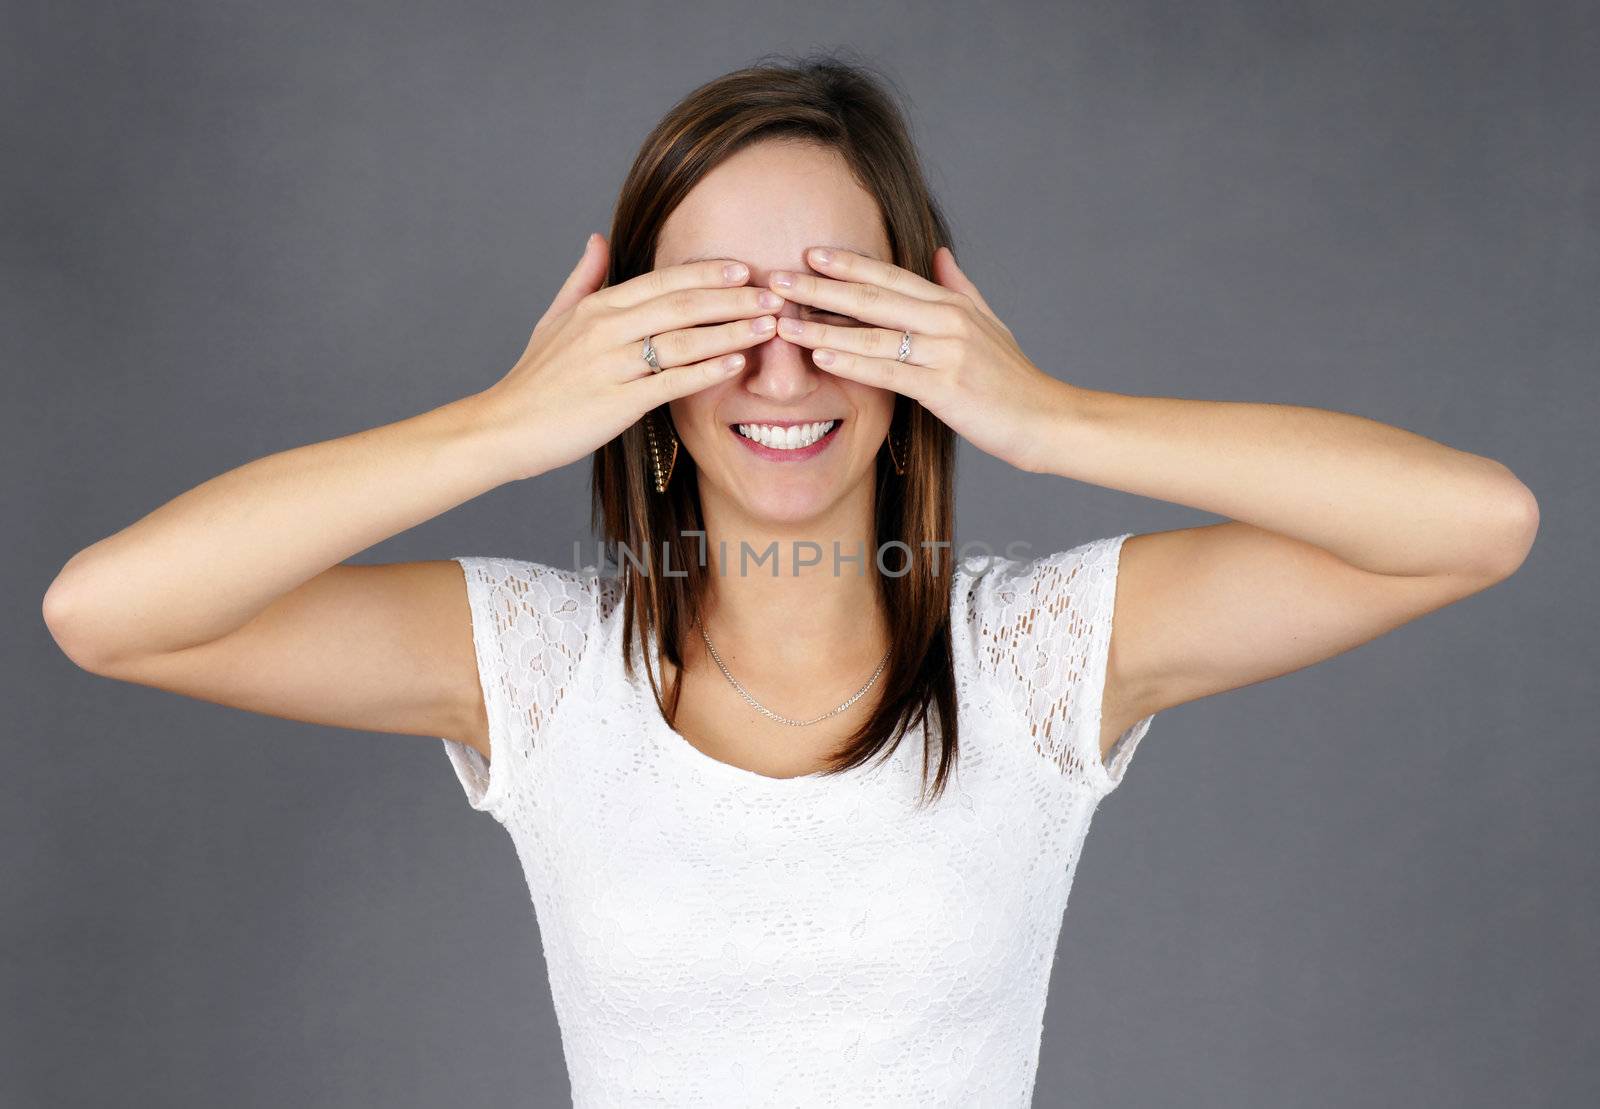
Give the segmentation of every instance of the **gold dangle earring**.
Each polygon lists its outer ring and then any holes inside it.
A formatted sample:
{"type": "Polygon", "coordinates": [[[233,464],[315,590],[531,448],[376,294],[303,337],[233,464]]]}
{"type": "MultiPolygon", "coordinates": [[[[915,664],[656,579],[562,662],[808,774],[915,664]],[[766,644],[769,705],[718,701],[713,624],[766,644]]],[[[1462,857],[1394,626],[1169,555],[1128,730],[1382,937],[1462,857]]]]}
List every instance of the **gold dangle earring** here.
{"type": "Polygon", "coordinates": [[[909,461],[908,450],[907,433],[903,428],[898,436],[892,426],[887,437],[887,444],[895,475],[904,475],[909,461]]]}
{"type": "Polygon", "coordinates": [[[657,493],[664,493],[673,471],[678,453],[679,441],[674,431],[670,427],[663,433],[658,434],[654,413],[647,413],[645,419],[645,427],[648,449],[654,474],[654,488],[657,493]],[[670,447],[664,451],[659,443],[663,434],[670,442],[670,447]],[[664,468],[662,458],[663,452],[667,455],[664,468]]]}

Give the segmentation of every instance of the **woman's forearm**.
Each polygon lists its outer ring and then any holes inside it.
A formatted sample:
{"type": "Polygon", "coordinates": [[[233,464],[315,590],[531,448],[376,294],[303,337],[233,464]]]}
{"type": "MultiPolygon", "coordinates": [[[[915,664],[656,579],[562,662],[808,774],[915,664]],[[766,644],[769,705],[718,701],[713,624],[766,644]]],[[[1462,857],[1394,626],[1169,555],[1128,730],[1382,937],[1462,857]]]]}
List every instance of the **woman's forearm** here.
{"type": "Polygon", "coordinates": [[[1364,570],[1395,575],[1513,570],[1525,554],[1537,525],[1537,505],[1529,489],[1503,464],[1361,416],[1302,406],[1123,395],[1060,383],[1047,417],[1038,470],[1188,506],[1309,542],[1364,570]]]}
{"type": "Polygon", "coordinates": [[[45,617],[58,640],[75,655],[104,659],[172,651],[212,641],[248,623],[272,601],[331,566],[512,479],[495,439],[500,433],[475,394],[403,420],[255,459],[190,489],[125,528],[80,551],[65,564],[45,599],[45,617]]]}

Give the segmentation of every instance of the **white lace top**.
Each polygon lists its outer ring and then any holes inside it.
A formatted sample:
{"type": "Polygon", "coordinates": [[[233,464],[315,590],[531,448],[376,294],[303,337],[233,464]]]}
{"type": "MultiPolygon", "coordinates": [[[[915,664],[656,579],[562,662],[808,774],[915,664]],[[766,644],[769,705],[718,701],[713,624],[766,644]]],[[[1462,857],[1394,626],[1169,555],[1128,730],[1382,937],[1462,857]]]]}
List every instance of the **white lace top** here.
{"type": "MultiPolygon", "coordinates": [[[[472,807],[490,813],[510,832],[532,897],[576,1106],[1029,1106],[1033,1091],[1050,970],[1080,850],[1097,803],[1117,785],[1152,716],[1121,735],[1108,767],[1097,754],[1100,708],[1122,534],[1027,561],[979,557],[957,563],[951,601],[961,745],[946,793],[930,807],[913,808],[921,777],[921,731],[907,733],[892,759],[833,776],[770,777],[710,758],[666,725],[641,674],[627,682],[620,652],[620,579],[508,558],[461,556],[489,724],[491,760],[448,738],[444,746],[472,807]]],[[[549,1091],[529,1091],[529,1103],[547,1104],[549,1091]]]]}

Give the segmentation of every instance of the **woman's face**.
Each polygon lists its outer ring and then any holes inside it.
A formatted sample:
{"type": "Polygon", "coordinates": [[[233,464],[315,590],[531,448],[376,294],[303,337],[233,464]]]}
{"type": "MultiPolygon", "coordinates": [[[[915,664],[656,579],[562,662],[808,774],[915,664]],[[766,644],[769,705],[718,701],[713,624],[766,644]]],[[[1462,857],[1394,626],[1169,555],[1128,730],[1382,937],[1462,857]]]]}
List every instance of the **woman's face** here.
{"type": "MultiPolygon", "coordinates": [[[[772,338],[744,349],[746,365],[737,376],[670,403],[670,412],[679,436],[698,469],[702,503],[708,518],[782,527],[824,518],[849,497],[871,498],[876,456],[887,434],[896,394],[828,374],[812,362],[809,349],[789,342],[775,332],[772,338]],[[753,424],[773,428],[829,422],[835,425],[814,445],[793,450],[753,424]],[[754,441],[738,431],[741,424],[759,437],[754,441]]],[[[835,246],[889,261],[889,245],[876,202],[852,177],[843,159],[832,149],[809,142],[767,141],[748,147],[721,163],[693,188],[664,224],[655,256],[656,269],[706,257],[738,259],[750,266],[752,286],[765,287],[773,270],[810,272],[803,251],[813,246],[835,246]]],[[[774,313],[843,326],[866,326],[857,321],[788,301],[774,313]]]]}

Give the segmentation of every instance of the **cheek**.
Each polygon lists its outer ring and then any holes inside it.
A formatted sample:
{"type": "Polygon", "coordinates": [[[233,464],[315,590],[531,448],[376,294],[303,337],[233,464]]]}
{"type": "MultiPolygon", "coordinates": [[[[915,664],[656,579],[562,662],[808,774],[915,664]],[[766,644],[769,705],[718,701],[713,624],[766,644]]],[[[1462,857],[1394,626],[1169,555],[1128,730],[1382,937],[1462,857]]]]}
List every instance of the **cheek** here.
{"type": "Polygon", "coordinates": [[[707,403],[702,392],[671,401],[668,406],[674,425],[678,432],[680,438],[701,438],[705,433],[704,423],[709,419],[714,406],[707,403]]]}
{"type": "Polygon", "coordinates": [[[892,420],[897,394],[890,390],[881,389],[852,382],[850,386],[853,405],[864,425],[887,428],[892,420]]]}

